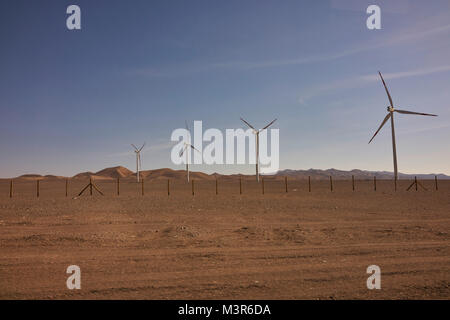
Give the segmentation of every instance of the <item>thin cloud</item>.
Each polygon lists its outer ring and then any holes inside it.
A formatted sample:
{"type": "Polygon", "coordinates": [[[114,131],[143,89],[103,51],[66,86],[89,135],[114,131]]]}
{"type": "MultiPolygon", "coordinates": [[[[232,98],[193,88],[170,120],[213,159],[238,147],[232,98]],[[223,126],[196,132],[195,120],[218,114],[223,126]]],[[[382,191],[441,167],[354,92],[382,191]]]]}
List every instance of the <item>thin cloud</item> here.
{"type": "MultiPolygon", "coordinates": [[[[297,99],[300,104],[305,104],[307,100],[315,97],[321,95],[338,90],[350,89],[364,87],[372,82],[379,81],[380,79],[378,74],[372,74],[370,75],[358,76],[346,79],[341,79],[315,87],[306,90],[307,93],[303,94],[297,99]]],[[[450,71],[450,65],[444,65],[442,66],[430,67],[409,71],[390,73],[383,73],[383,79],[392,79],[421,76],[450,71]]]]}
{"type": "MultiPolygon", "coordinates": [[[[432,27],[424,30],[423,26],[428,24],[430,20],[423,21],[414,28],[408,28],[406,32],[401,31],[383,40],[378,42],[355,47],[350,49],[335,53],[323,55],[316,55],[308,57],[303,57],[288,59],[281,59],[267,60],[258,62],[250,61],[239,61],[221,62],[197,65],[193,64],[184,65],[180,65],[175,68],[171,67],[166,69],[158,69],[150,67],[131,70],[131,74],[152,77],[171,77],[186,76],[195,73],[206,72],[223,69],[232,69],[245,70],[280,67],[316,63],[331,61],[351,56],[376,49],[398,45],[407,42],[411,42],[443,33],[450,32],[450,24],[432,27]]],[[[442,17],[435,20],[443,20],[442,17]]],[[[446,14],[444,18],[449,18],[446,14]]]]}
{"type": "Polygon", "coordinates": [[[302,58],[292,59],[273,60],[269,61],[255,62],[237,62],[217,63],[212,65],[213,67],[220,68],[231,68],[250,69],[254,69],[286,66],[306,64],[329,61],[334,60],[355,54],[375,48],[375,46],[368,47],[361,47],[348,50],[342,52],[329,55],[315,56],[302,58]]]}
{"type": "MultiPolygon", "coordinates": [[[[383,78],[388,79],[393,79],[418,76],[433,74],[450,71],[450,65],[443,65],[445,66],[440,66],[420,69],[411,71],[404,72],[390,73],[383,74],[383,78]]],[[[362,79],[372,81],[379,80],[379,76],[377,75],[366,75],[368,76],[363,76],[362,79]]]]}
{"type": "Polygon", "coordinates": [[[450,32],[450,24],[433,28],[423,31],[403,33],[392,36],[392,37],[377,43],[357,47],[337,53],[319,56],[315,56],[293,59],[286,59],[258,62],[237,62],[219,63],[212,65],[215,67],[230,67],[246,69],[251,69],[290,66],[295,65],[307,64],[321,62],[331,61],[376,49],[399,44],[410,41],[413,41],[446,32],[450,32]]]}

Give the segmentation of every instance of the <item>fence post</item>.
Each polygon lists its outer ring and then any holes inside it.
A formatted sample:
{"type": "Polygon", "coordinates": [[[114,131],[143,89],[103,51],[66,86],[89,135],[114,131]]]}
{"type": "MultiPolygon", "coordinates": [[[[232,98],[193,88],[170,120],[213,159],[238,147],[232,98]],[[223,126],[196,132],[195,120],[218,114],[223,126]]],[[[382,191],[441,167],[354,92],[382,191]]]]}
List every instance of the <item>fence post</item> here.
{"type": "Polygon", "coordinates": [[[397,191],[397,177],[394,177],[394,191],[397,191]]]}
{"type": "Polygon", "coordinates": [[[414,179],[415,183],[415,190],[418,191],[417,180],[417,176],[415,176],[415,181],[414,179]]]}
{"type": "Polygon", "coordinates": [[[218,194],[218,180],[216,177],[215,185],[216,189],[215,187],[216,193],[217,196],[218,194]]]}
{"type": "Polygon", "coordinates": [[[330,189],[332,193],[333,191],[333,185],[332,176],[330,176],[330,189]]]}
{"type": "Polygon", "coordinates": [[[194,196],[195,195],[194,186],[194,180],[192,180],[192,195],[194,196]]]}
{"type": "Polygon", "coordinates": [[[240,194],[242,194],[242,179],[240,176],[239,182],[240,190],[240,194]]]}
{"type": "Polygon", "coordinates": [[[39,179],[35,181],[37,181],[37,187],[36,185],[37,190],[36,188],[37,194],[37,198],[39,198],[40,194],[40,180],[39,179]]]}
{"type": "Polygon", "coordinates": [[[13,180],[11,180],[10,182],[9,195],[11,199],[13,195],[13,180]]]}
{"type": "Polygon", "coordinates": [[[117,196],[120,196],[120,179],[118,176],[117,181],[117,196]]]}
{"type": "Polygon", "coordinates": [[[287,175],[285,178],[285,192],[288,193],[288,188],[287,175]]]}
{"type": "Polygon", "coordinates": [[[355,184],[354,175],[352,175],[352,190],[355,191],[355,184]]]}
{"type": "Polygon", "coordinates": [[[262,193],[264,196],[265,192],[264,177],[263,179],[262,177],[262,193]]]}
{"type": "Polygon", "coordinates": [[[376,178],[376,176],[374,176],[374,191],[377,191],[376,178]]]}
{"type": "Polygon", "coordinates": [[[93,194],[92,181],[92,177],[90,177],[90,186],[89,184],[90,188],[90,196],[94,195],[93,194]]]}
{"type": "Polygon", "coordinates": [[[66,178],[65,185],[65,196],[68,197],[68,178],[66,178]]]}
{"type": "Polygon", "coordinates": [[[436,175],[435,177],[435,188],[436,192],[438,189],[438,180],[436,175]]]}
{"type": "Polygon", "coordinates": [[[169,197],[170,195],[170,179],[168,179],[167,182],[167,191],[169,197]]]}
{"type": "Polygon", "coordinates": [[[308,176],[308,180],[309,192],[311,192],[311,178],[312,177],[308,176]]]}

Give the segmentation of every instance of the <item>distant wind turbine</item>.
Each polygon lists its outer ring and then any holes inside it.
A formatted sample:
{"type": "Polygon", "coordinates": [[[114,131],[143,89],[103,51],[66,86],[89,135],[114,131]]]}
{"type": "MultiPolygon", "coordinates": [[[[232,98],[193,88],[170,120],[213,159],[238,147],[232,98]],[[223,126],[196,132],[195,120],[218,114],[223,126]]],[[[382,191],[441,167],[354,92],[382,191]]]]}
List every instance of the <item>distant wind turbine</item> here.
{"type": "Polygon", "coordinates": [[[394,122],[394,112],[402,114],[408,114],[428,116],[438,116],[433,114],[422,113],[395,109],[394,106],[393,101],[390,94],[385,82],[380,71],[379,73],[380,76],[388,97],[390,105],[387,108],[388,113],[384,119],[380,126],[371,139],[370,138],[369,144],[374,138],[384,125],[390,118],[391,122],[392,140],[393,154],[394,172],[394,176],[395,182],[398,178],[397,158],[396,149],[395,135],[394,122]]]}
{"type": "MultiPolygon", "coordinates": [[[[187,180],[189,183],[189,153],[187,149],[191,148],[192,149],[200,153],[199,149],[198,151],[194,146],[193,147],[190,143],[184,142],[184,148],[179,152],[180,157],[184,154],[186,154],[186,164],[187,180]]],[[[186,130],[190,133],[189,127],[188,126],[187,121],[185,121],[186,130]]]]}
{"type": "Polygon", "coordinates": [[[263,128],[258,130],[256,129],[250,124],[245,120],[242,118],[240,118],[244,123],[252,129],[254,134],[255,134],[256,144],[256,151],[255,149],[256,155],[256,179],[259,183],[259,133],[263,131],[272,125],[277,119],[275,119],[263,128]]]}
{"type": "Polygon", "coordinates": [[[134,147],[136,155],[136,170],[137,182],[139,182],[140,178],[140,169],[142,169],[141,157],[140,153],[145,145],[145,143],[144,143],[141,148],[137,148],[134,144],[130,144],[134,147]]]}

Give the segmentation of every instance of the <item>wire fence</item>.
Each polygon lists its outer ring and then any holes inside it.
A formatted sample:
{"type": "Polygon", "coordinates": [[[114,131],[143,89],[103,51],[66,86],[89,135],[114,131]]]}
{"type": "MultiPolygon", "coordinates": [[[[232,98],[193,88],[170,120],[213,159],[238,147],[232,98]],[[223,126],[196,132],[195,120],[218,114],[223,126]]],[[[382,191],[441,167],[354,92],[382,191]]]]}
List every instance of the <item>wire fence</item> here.
{"type": "Polygon", "coordinates": [[[110,180],[106,179],[70,179],[28,180],[19,179],[7,180],[0,180],[0,197],[16,198],[20,197],[51,198],[59,197],[110,196],[122,197],[137,196],[163,196],[172,197],[180,195],[184,196],[256,195],[274,195],[296,193],[331,193],[366,192],[386,192],[439,191],[439,185],[444,181],[438,181],[437,177],[433,180],[389,180],[378,180],[374,178],[370,180],[357,180],[353,176],[351,180],[334,179],[331,175],[328,180],[296,179],[286,177],[283,179],[263,178],[258,182],[247,177],[243,178],[208,180],[193,180],[189,182],[178,179],[165,179],[141,180],[138,184],[135,180],[123,179],[110,180]]]}

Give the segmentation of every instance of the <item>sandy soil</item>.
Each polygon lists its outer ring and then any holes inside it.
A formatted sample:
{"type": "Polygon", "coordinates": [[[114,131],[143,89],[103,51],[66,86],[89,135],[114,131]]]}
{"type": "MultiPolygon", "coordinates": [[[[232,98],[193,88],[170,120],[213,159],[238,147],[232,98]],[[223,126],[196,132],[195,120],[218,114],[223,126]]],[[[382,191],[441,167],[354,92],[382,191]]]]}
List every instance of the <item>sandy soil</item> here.
{"type": "Polygon", "coordinates": [[[350,181],[336,181],[331,193],[328,181],[314,182],[311,194],[306,181],[289,182],[289,192],[285,193],[283,181],[266,181],[264,196],[261,187],[252,181],[244,181],[243,195],[239,195],[239,181],[219,182],[219,195],[215,194],[215,181],[196,181],[194,197],[191,193],[191,186],[181,181],[171,181],[171,196],[167,197],[167,181],[146,181],[144,197],[140,195],[141,187],[131,182],[122,182],[120,198],[115,195],[116,186],[113,181],[98,181],[98,185],[106,195],[73,197],[86,181],[70,182],[70,195],[66,199],[63,180],[41,181],[41,198],[36,198],[34,181],[15,182],[14,198],[10,199],[8,181],[0,180],[0,298],[5,299],[314,299],[415,299],[450,299],[450,181],[441,181],[438,192],[434,190],[432,181],[423,182],[430,190],[405,191],[409,181],[400,181],[399,192],[393,193],[391,182],[379,181],[376,193],[371,181],[357,181],[357,190],[353,193],[350,181]],[[74,264],[81,267],[82,290],[66,289],[66,267],[74,264]],[[381,290],[368,290],[366,286],[366,268],[373,263],[381,268],[381,290]]]}

